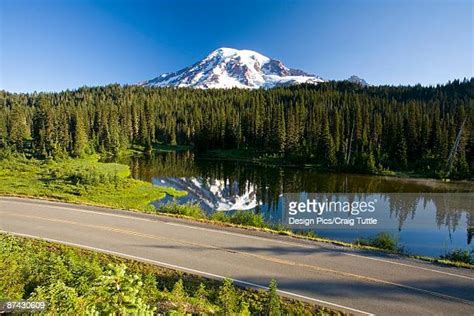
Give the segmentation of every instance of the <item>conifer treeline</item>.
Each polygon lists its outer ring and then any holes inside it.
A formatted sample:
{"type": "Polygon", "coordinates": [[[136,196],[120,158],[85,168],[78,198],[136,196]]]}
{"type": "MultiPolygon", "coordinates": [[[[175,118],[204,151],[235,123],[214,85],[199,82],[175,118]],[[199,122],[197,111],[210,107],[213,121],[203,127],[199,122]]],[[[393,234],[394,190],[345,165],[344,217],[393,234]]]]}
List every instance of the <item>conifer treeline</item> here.
{"type": "Polygon", "coordinates": [[[0,147],[32,151],[39,156],[79,156],[87,152],[108,152],[114,154],[135,144],[150,148],[154,142],[194,145],[197,150],[220,149],[257,149],[270,153],[277,153],[286,159],[302,163],[317,163],[333,168],[371,172],[382,169],[412,170],[428,172],[446,172],[449,168],[451,176],[467,178],[474,174],[474,135],[472,131],[474,107],[473,94],[474,78],[434,87],[363,87],[347,82],[331,82],[313,86],[305,85],[267,90],[201,90],[112,85],[104,87],[86,88],[58,93],[14,94],[0,91],[0,147]],[[455,140],[462,127],[460,138],[455,140]]]}

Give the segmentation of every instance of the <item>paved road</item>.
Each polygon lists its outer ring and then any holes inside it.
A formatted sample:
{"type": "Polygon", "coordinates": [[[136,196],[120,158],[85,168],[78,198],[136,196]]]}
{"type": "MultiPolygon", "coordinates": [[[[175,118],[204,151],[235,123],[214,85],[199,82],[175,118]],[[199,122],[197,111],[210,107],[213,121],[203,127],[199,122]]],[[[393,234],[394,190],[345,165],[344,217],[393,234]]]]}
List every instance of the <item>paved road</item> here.
{"type": "Polygon", "coordinates": [[[193,223],[188,221],[136,213],[37,200],[0,197],[0,231],[48,239],[54,241],[110,253],[213,278],[230,277],[242,285],[258,287],[267,285],[273,277],[278,281],[281,294],[298,298],[357,314],[416,315],[474,315],[474,270],[441,267],[409,259],[342,248],[327,244],[295,240],[287,237],[193,223]]]}

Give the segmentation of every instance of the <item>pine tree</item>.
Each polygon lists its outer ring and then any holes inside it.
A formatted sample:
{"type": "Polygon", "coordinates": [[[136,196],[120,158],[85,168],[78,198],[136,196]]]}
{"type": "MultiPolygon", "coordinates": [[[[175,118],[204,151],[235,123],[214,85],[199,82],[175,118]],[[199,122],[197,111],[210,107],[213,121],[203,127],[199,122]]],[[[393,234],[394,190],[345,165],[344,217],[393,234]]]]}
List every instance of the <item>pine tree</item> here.
{"type": "Polygon", "coordinates": [[[407,145],[403,131],[402,131],[397,134],[399,134],[395,155],[395,160],[399,167],[403,168],[407,166],[407,145]]]}
{"type": "Polygon", "coordinates": [[[251,314],[249,308],[249,303],[245,302],[243,302],[242,301],[241,306],[239,313],[239,316],[250,316],[251,314]]]}
{"type": "Polygon", "coordinates": [[[77,112],[74,117],[73,130],[73,156],[78,157],[79,157],[83,156],[86,150],[87,146],[87,136],[81,115],[77,112]]]}
{"type": "Polygon", "coordinates": [[[322,156],[323,154],[323,161],[326,166],[331,167],[336,165],[336,156],[334,144],[332,137],[330,134],[328,121],[326,119],[321,137],[321,147],[320,145],[322,156]]]}
{"type": "Polygon", "coordinates": [[[272,279],[269,285],[269,297],[267,311],[269,316],[280,316],[281,314],[281,305],[280,298],[277,292],[277,284],[276,280],[272,279]]]}
{"type": "Polygon", "coordinates": [[[369,173],[373,174],[377,172],[376,164],[374,156],[372,150],[369,150],[369,154],[367,155],[365,171],[368,173],[369,173]]]}
{"type": "Polygon", "coordinates": [[[277,150],[283,153],[286,149],[286,127],[285,118],[283,110],[279,107],[278,112],[277,120],[275,120],[276,129],[277,131],[276,135],[277,145],[277,150]]]}
{"type": "Polygon", "coordinates": [[[222,311],[226,315],[234,315],[238,311],[237,304],[237,295],[231,279],[225,278],[222,285],[219,290],[218,297],[222,311]]]}
{"type": "Polygon", "coordinates": [[[139,295],[142,282],[138,275],[132,275],[128,273],[127,268],[124,264],[117,265],[113,264],[109,264],[106,273],[100,276],[97,283],[91,293],[93,297],[101,297],[100,301],[93,304],[89,312],[92,314],[118,314],[123,315],[136,314],[140,311],[140,315],[153,315],[154,308],[144,303],[143,299],[139,295]]]}
{"type": "Polygon", "coordinates": [[[8,135],[7,124],[7,115],[5,112],[6,109],[0,109],[0,149],[5,148],[7,145],[7,140],[9,139],[8,135]]]}

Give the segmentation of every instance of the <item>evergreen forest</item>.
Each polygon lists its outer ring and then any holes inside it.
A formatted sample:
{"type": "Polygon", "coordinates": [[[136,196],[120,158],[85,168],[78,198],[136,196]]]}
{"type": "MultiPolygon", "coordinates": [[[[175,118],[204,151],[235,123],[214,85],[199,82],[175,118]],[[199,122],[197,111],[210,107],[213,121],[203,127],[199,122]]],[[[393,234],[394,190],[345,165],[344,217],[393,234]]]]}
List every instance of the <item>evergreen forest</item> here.
{"type": "Polygon", "coordinates": [[[471,179],[474,175],[474,101],[473,96],[474,78],[433,86],[373,86],[365,87],[346,81],[276,88],[267,90],[158,88],[114,85],[99,87],[83,87],[76,90],[53,93],[11,93],[0,90],[0,149],[33,154],[36,158],[77,157],[95,153],[117,154],[132,147],[150,151],[155,144],[178,145],[189,145],[198,153],[214,150],[238,150],[262,153],[295,164],[315,164],[325,169],[354,172],[375,173],[387,171],[415,172],[432,176],[471,179]]]}

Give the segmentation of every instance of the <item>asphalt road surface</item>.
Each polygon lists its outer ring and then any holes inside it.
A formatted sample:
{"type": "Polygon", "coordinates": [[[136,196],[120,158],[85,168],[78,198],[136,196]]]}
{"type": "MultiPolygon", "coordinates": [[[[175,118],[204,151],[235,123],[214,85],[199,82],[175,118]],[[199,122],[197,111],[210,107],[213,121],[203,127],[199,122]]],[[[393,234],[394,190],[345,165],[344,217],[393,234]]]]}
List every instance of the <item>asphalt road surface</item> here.
{"type": "Polygon", "coordinates": [[[0,231],[38,238],[113,254],[212,278],[231,277],[236,284],[252,287],[266,287],[272,278],[277,280],[281,294],[355,314],[403,315],[474,315],[474,270],[444,267],[397,256],[380,254],[334,246],[329,244],[297,240],[289,237],[215,226],[183,220],[137,213],[38,200],[0,197],[0,231]]]}

